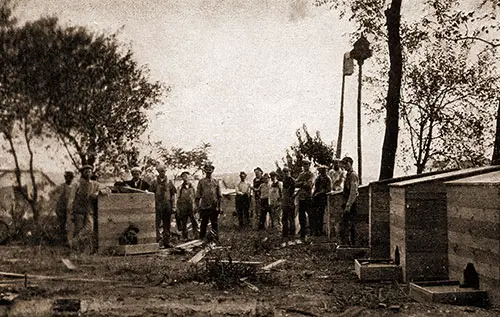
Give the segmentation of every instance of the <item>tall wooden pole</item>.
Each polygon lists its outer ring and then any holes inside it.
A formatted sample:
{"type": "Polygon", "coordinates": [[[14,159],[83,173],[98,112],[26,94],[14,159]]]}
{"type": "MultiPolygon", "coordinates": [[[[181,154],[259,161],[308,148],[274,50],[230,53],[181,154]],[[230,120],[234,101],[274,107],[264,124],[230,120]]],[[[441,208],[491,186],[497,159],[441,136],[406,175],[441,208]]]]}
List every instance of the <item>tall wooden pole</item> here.
{"type": "Polygon", "coordinates": [[[340,110],[339,121],[339,127],[337,143],[336,154],[336,158],[340,158],[341,157],[342,149],[343,131],[344,119],[344,101],[345,83],[345,79],[346,75],[344,73],[342,77],[341,94],[340,110]]]}
{"type": "Polygon", "coordinates": [[[357,108],[357,146],[358,166],[358,170],[359,182],[361,185],[362,181],[362,156],[361,133],[361,104],[362,82],[362,70],[363,60],[358,60],[359,69],[358,74],[358,85],[357,108]]]}

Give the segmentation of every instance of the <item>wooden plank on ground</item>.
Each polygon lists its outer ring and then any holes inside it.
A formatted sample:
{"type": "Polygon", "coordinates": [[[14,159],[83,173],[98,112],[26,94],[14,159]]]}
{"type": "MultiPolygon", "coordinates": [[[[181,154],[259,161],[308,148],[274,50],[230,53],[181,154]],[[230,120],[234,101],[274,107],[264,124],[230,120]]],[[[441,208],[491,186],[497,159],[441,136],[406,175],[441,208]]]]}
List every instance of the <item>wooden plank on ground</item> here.
{"type": "Polygon", "coordinates": [[[114,254],[119,255],[133,255],[146,254],[159,252],[160,248],[158,243],[149,243],[147,244],[125,245],[121,245],[113,247],[114,254]]]}
{"type": "Polygon", "coordinates": [[[201,250],[194,256],[188,261],[188,263],[195,264],[196,264],[199,262],[212,250],[213,246],[212,243],[201,250]]]}
{"type": "Polygon", "coordinates": [[[195,247],[200,246],[204,243],[203,242],[202,240],[194,240],[180,244],[176,246],[174,246],[174,248],[179,249],[185,249],[185,250],[194,248],[195,247]]]}
{"type": "Polygon", "coordinates": [[[69,259],[65,258],[61,259],[61,260],[66,267],[67,269],[72,270],[76,270],[77,268],[69,259]]]}
{"type": "Polygon", "coordinates": [[[269,264],[262,268],[264,270],[269,270],[279,265],[280,265],[286,261],[287,260],[281,259],[279,260],[278,260],[269,264]]]}

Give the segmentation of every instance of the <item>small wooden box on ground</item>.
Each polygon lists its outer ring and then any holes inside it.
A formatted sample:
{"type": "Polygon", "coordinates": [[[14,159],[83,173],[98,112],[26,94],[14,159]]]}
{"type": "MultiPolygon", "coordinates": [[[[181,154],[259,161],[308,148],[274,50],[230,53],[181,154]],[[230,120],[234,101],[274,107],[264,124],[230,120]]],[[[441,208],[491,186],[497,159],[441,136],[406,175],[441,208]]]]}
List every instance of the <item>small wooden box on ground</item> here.
{"type": "Polygon", "coordinates": [[[141,248],[140,245],[150,245],[143,248],[155,248],[152,244],[156,244],[156,218],[154,194],[150,193],[114,193],[112,194],[99,196],[98,201],[98,213],[97,217],[98,221],[97,232],[99,253],[115,252],[117,250],[121,250],[124,252],[128,248],[129,255],[132,250],[141,248]],[[140,230],[137,234],[138,244],[134,245],[120,246],[118,240],[131,223],[140,230]]]}
{"type": "Polygon", "coordinates": [[[361,282],[380,281],[402,281],[402,270],[401,266],[397,265],[386,260],[360,259],[354,259],[355,271],[357,275],[361,282]]]}
{"type": "Polygon", "coordinates": [[[348,260],[353,260],[357,258],[365,258],[368,256],[369,252],[369,248],[365,247],[353,247],[341,245],[339,245],[335,250],[337,259],[348,260]]]}
{"type": "Polygon", "coordinates": [[[418,282],[410,283],[410,297],[420,302],[426,303],[430,302],[446,304],[473,306],[484,307],[488,306],[488,296],[486,291],[466,287],[462,288],[458,281],[435,281],[431,282],[418,282]]]}

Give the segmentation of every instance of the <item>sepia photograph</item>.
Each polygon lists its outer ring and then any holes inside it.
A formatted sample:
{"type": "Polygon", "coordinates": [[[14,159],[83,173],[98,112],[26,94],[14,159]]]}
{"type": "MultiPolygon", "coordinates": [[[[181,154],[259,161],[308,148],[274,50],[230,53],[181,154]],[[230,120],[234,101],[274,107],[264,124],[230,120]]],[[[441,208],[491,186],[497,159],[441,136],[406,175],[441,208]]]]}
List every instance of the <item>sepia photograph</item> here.
{"type": "Polygon", "coordinates": [[[500,316],[500,0],[0,0],[0,316],[408,316],[500,316]]]}

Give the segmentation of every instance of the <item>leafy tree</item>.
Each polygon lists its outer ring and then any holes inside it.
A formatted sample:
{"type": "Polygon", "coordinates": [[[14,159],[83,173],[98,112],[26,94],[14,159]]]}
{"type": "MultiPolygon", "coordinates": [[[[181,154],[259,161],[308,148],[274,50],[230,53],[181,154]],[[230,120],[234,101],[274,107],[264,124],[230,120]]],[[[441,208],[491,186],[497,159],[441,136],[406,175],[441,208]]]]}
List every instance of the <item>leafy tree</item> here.
{"type": "Polygon", "coordinates": [[[115,35],[108,36],[100,35],[96,36],[83,27],[63,27],[59,25],[56,18],[44,18],[28,23],[19,31],[23,40],[17,43],[24,59],[31,62],[22,71],[22,79],[26,87],[26,92],[34,102],[47,107],[42,116],[66,148],[75,166],[94,163],[102,169],[106,166],[117,166],[120,162],[116,161],[122,151],[126,151],[128,146],[144,132],[147,126],[147,113],[166,91],[159,82],[150,82],[147,69],[138,65],[131,50],[120,45],[115,35]]]}
{"type": "MultiPolygon", "coordinates": [[[[292,176],[297,177],[301,171],[302,161],[306,159],[310,160],[313,164],[331,166],[335,155],[335,150],[332,145],[327,145],[322,139],[318,130],[313,137],[309,132],[306,125],[303,125],[302,129],[296,129],[297,142],[290,147],[286,152],[286,156],[281,161],[290,169],[292,176]]],[[[281,169],[278,163],[276,162],[277,169],[280,175],[281,173],[281,169]]]]}
{"type": "MultiPolygon", "coordinates": [[[[403,106],[402,102],[412,102],[421,87],[411,86],[411,80],[401,81],[403,73],[414,72],[414,78],[418,77],[413,63],[421,63],[417,56],[429,56],[426,52],[439,49],[443,44],[443,40],[447,40],[454,51],[459,50],[464,43],[476,43],[470,50],[480,52],[485,49],[492,50],[499,44],[498,35],[499,25],[494,12],[498,5],[498,1],[488,0],[467,1],[453,0],[449,1],[427,0],[419,4],[423,10],[422,18],[410,17],[401,19],[400,15],[401,1],[389,1],[371,0],[367,1],[317,0],[318,5],[329,3],[334,9],[339,10],[341,16],[346,16],[357,23],[358,29],[357,34],[364,32],[370,35],[377,59],[377,65],[381,65],[381,74],[364,79],[375,87],[387,87],[387,96],[376,96],[375,101],[382,108],[370,110],[376,114],[386,113],[386,132],[383,146],[380,179],[392,177],[393,159],[397,145],[397,121],[400,116],[404,123],[403,128],[409,128],[407,115],[409,109],[413,119],[418,118],[428,120],[427,114],[434,113],[433,109],[422,109],[421,116],[414,117],[417,112],[415,107],[409,108],[407,103],[403,106]],[[381,43],[388,43],[389,54],[381,50],[381,43]],[[410,98],[402,101],[401,91],[410,98]],[[383,75],[387,70],[389,75],[389,80],[383,75]],[[398,114],[400,108],[404,108],[404,112],[398,114]],[[387,26],[387,33],[384,28],[384,22],[387,26]],[[401,33],[399,40],[396,31],[401,33]],[[482,47],[477,43],[486,44],[482,47]],[[403,86],[399,88],[399,81],[403,86]],[[471,10],[471,4],[475,5],[471,10]]],[[[467,112],[459,124],[457,120],[460,116],[448,117],[447,124],[440,124],[439,140],[432,138],[427,141],[434,141],[431,145],[436,152],[435,158],[439,160],[438,166],[458,164],[457,161],[466,161],[470,164],[484,164],[482,157],[470,157],[472,150],[465,154],[466,147],[453,146],[459,137],[461,141],[466,137],[478,152],[484,150],[476,146],[485,138],[489,128],[488,124],[476,124],[482,120],[492,120],[486,115],[490,110],[473,113],[467,112]]],[[[482,102],[481,106],[487,108],[491,103],[491,98],[487,101],[480,96],[482,102]]],[[[440,63],[438,67],[455,69],[453,64],[440,63]]],[[[423,156],[416,162],[419,170],[426,153],[422,152],[423,156]]],[[[436,70],[438,66],[425,64],[427,68],[436,70]]],[[[407,131],[403,133],[416,135],[415,130],[407,131]]],[[[463,60],[471,59],[472,53],[468,56],[462,56],[463,60]]],[[[454,63],[450,59],[447,63],[454,63]]],[[[428,122],[422,124],[428,126],[428,122]]],[[[457,82],[461,79],[455,78],[457,82]]]]}
{"type": "Polygon", "coordinates": [[[405,72],[404,96],[401,105],[401,113],[409,140],[409,149],[413,156],[418,173],[422,173],[429,162],[435,162],[434,167],[447,168],[458,168],[472,166],[483,165],[489,161],[485,156],[489,144],[487,140],[491,133],[487,133],[493,116],[492,109],[498,93],[498,75],[493,67],[494,63],[491,54],[484,52],[474,60],[470,58],[470,46],[466,45],[455,49],[445,43],[420,50],[419,60],[411,63],[405,72]]]}
{"type": "MultiPolygon", "coordinates": [[[[348,19],[355,22],[357,26],[357,30],[354,35],[357,37],[362,33],[366,35],[375,42],[374,50],[380,52],[382,49],[381,43],[387,43],[387,47],[389,54],[389,61],[387,93],[384,102],[384,109],[386,114],[385,123],[385,133],[382,151],[381,167],[379,179],[393,178],[396,159],[396,154],[398,143],[399,121],[399,112],[403,63],[401,37],[401,8],[402,0],[391,0],[390,5],[386,8],[386,1],[382,0],[316,0],[315,4],[319,6],[324,5],[329,5],[333,9],[338,10],[341,18],[348,16],[348,19]]],[[[380,56],[376,59],[380,62],[380,56]]]]}
{"type": "MultiPolygon", "coordinates": [[[[147,174],[152,175],[158,164],[163,164],[168,168],[175,171],[175,172],[187,170],[194,174],[202,170],[204,165],[210,162],[209,157],[211,144],[202,142],[200,145],[188,150],[183,149],[179,147],[173,147],[169,148],[163,145],[162,141],[154,142],[149,141],[142,145],[146,150],[144,155],[141,156],[141,152],[137,146],[132,156],[132,161],[137,162],[135,165],[142,165],[147,174]]],[[[129,165],[130,167],[134,165],[129,165]]]]}

